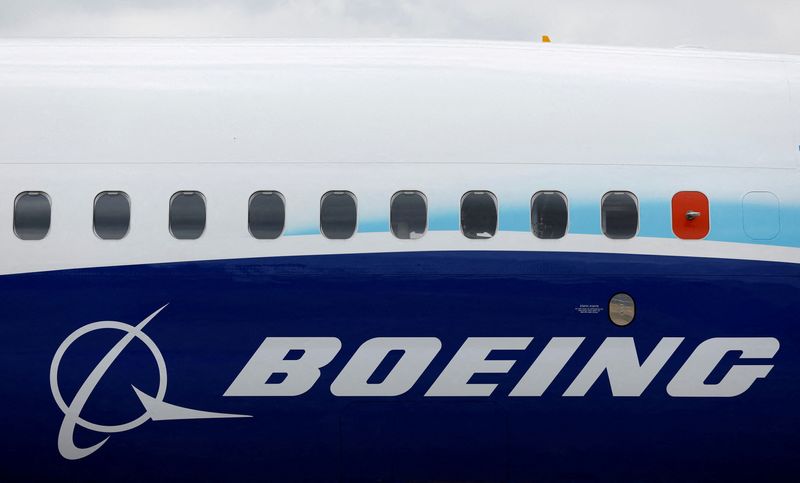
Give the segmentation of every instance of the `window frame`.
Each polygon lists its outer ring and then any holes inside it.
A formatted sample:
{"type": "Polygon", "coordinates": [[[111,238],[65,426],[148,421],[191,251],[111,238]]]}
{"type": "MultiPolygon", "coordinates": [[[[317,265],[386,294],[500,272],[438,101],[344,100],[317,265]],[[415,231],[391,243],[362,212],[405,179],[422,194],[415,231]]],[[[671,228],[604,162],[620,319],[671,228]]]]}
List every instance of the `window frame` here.
{"type": "Polygon", "coordinates": [[[276,240],[282,237],[286,230],[287,206],[285,196],[280,191],[274,190],[259,190],[252,193],[248,199],[247,222],[247,228],[248,232],[253,239],[260,240],[276,240]],[[250,211],[252,202],[255,197],[263,194],[268,194],[277,195],[283,204],[283,223],[280,232],[273,238],[256,237],[251,228],[250,211]]]}
{"type": "Polygon", "coordinates": [[[769,190],[762,189],[758,190],[752,190],[745,193],[741,196],[741,223],[742,231],[748,239],[758,242],[762,242],[778,238],[781,234],[783,228],[781,204],[781,200],[775,192],[769,190]],[[770,202],[774,201],[774,208],[775,221],[774,232],[767,236],[756,235],[749,226],[750,226],[748,213],[751,211],[753,206],[760,205],[762,210],[767,206],[763,201],[759,202],[754,202],[747,199],[758,195],[764,195],[772,198],[770,202]]]}
{"type": "Polygon", "coordinates": [[[169,198],[168,213],[168,230],[173,239],[184,241],[191,241],[200,239],[206,232],[208,223],[208,209],[207,200],[203,192],[196,190],[178,190],[169,198]],[[178,197],[187,194],[197,194],[203,202],[204,212],[203,227],[198,236],[189,238],[181,237],[177,237],[173,231],[172,222],[172,208],[174,200],[178,197]]]}
{"type": "Polygon", "coordinates": [[[321,235],[328,240],[341,241],[352,239],[358,232],[359,210],[358,198],[354,193],[348,190],[329,190],[320,197],[319,208],[319,230],[321,235]],[[334,195],[347,195],[353,200],[355,208],[355,214],[353,230],[348,237],[338,238],[332,238],[326,235],[323,227],[322,210],[325,200],[329,197],[334,195]]]}
{"type": "Polygon", "coordinates": [[[389,212],[389,227],[390,231],[395,238],[399,240],[412,241],[420,239],[426,235],[429,227],[429,206],[427,196],[422,191],[416,190],[399,190],[392,195],[390,199],[389,212]],[[408,195],[410,194],[419,195],[423,202],[425,209],[425,220],[424,229],[418,237],[414,238],[411,237],[407,238],[399,238],[395,232],[392,221],[392,208],[396,198],[401,195],[408,195]]]}
{"type": "Polygon", "coordinates": [[[602,233],[606,238],[614,240],[629,240],[637,237],[641,228],[641,212],[638,197],[634,192],[626,190],[609,190],[601,198],[600,208],[601,222],[601,229],[602,233]],[[629,195],[633,199],[636,210],[636,230],[630,237],[613,237],[608,235],[606,228],[604,212],[604,202],[610,195],[623,194],[629,195]]]}
{"type": "Polygon", "coordinates": [[[569,232],[570,222],[569,203],[569,199],[563,192],[556,190],[539,190],[532,195],[530,203],[530,211],[529,215],[531,226],[530,225],[531,232],[538,240],[560,240],[567,236],[569,232]],[[566,212],[566,223],[564,229],[564,233],[560,237],[550,238],[539,237],[534,230],[533,213],[534,205],[536,198],[544,194],[554,194],[560,196],[564,201],[566,212]]]}
{"type": "Polygon", "coordinates": [[[132,205],[130,197],[125,191],[119,190],[105,190],[98,193],[95,197],[93,201],[92,231],[97,238],[104,241],[119,241],[125,239],[131,231],[132,209],[132,205]],[[125,233],[119,238],[104,238],[97,233],[96,210],[97,203],[101,196],[106,195],[111,195],[113,194],[120,195],[128,202],[128,221],[125,233]]]}
{"type": "Polygon", "coordinates": [[[459,230],[464,237],[471,240],[489,240],[495,238],[499,232],[500,218],[500,209],[498,197],[490,190],[469,190],[462,195],[459,202],[459,230]],[[470,237],[464,232],[463,215],[463,204],[465,199],[471,194],[488,194],[492,199],[494,203],[496,220],[494,231],[490,237],[470,237]]]}
{"type": "Polygon", "coordinates": [[[15,236],[22,241],[40,241],[45,239],[50,233],[52,229],[53,217],[53,204],[52,199],[47,192],[40,190],[26,190],[17,194],[14,201],[12,212],[12,228],[15,236]],[[42,236],[38,238],[28,238],[21,236],[17,228],[17,206],[20,199],[24,196],[35,196],[37,195],[43,196],[48,205],[48,223],[47,228],[42,236]]]}

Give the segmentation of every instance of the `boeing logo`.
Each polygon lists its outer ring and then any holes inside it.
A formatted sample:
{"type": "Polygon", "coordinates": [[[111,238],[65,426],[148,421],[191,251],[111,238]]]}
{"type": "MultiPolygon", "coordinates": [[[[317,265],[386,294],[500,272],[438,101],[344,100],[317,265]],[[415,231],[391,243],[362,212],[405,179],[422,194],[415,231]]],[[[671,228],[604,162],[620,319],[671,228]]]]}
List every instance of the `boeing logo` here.
{"type": "Polygon", "coordinates": [[[109,435],[93,446],[82,448],[75,445],[73,437],[76,425],[100,433],[108,434],[124,432],[135,428],[150,420],[156,421],[188,419],[231,418],[249,417],[248,415],[230,414],[201,411],[174,405],[164,402],[167,386],[167,374],[165,360],[155,343],[142,329],[167,306],[163,306],[135,326],[115,321],[101,321],[88,324],[71,333],[57,349],[50,368],[50,385],[53,396],[58,406],[64,414],[58,437],[58,450],[64,458],[72,460],[81,459],[95,452],[109,440],[109,435]],[[158,367],[159,379],[158,389],[155,396],[151,396],[132,386],[144,409],[143,415],[124,424],[110,425],[97,424],[81,418],[81,412],[95,387],[114,361],[135,337],[143,342],[152,354],[158,367]],[[124,335],[95,366],[78,390],[71,402],[67,404],[60,391],[58,383],[59,368],[63,355],[72,344],[81,337],[91,332],[108,329],[121,331],[124,335]]]}
{"type": "MultiPolygon", "coordinates": [[[[83,449],[75,445],[73,436],[76,425],[108,435],[133,429],[148,421],[215,418],[240,418],[248,415],[207,412],[166,403],[167,373],[163,355],[143,329],[161,311],[164,306],[135,326],[115,321],[94,322],[80,328],[68,336],[56,352],[51,365],[50,382],[54,398],[64,415],[58,437],[58,449],[65,459],[79,459],[95,453],[110,437],[83,449]],[[135,337],[144,343],[152,354],[158,367],[159,385],[154,397],[132,386],[144,409],[142,415],[124,424],[100,425],[83,419],[81,412],[93,390],[113,362],[135,337]],[[64,353],[80,337],[96,330],[118,330],[124,335],[93,369],[68,405],[62,397],[58,384],[59,367],[64,353]]],[[[758,380],[767,376],[774,365],[754,361],[772,359],[779,350],[779,341],[771,337],[716,337],[699,342],[665,387],[670,397],[733,397],[743,394],[758,380]],[[733,353],[748,363],[739,364],[728,355],[733,353]],[[711,373],[722,374],[721,378],[710,379],[711,373]]],[[[403,395],[414,387],[439,354],[443,342],[435,337],[376,337],[363,342],[339,370],[329,389],[331,395],[339,397],[391,397],[403,395]],[[380,382],[367,382],[391,353],[402,354],[380,382]]],[[[342,348],[342,341],[335,337],[266,337],[224,393],[228,397],[283,397],[304,395],[316,385],[323,369],[332,363],[342,348]]],[[[640,356],[633,337],[606,337],[573,377],[561,397],[584,397],[595,383],[606,375],[613,397],[640,397],[684,342],[684,337],[663,337],[648,354],[640,356]]],[[[424,397],[485,397],[496,395],[499,384],[492,382],[472,383],[473,375],[494,373],[497,378],[507,377],[516,360],[507,354],[528,350],[534,337],[468,337],[440,369],[432,383],[425,391],[424,397]],[[504,351],[503,359],[492,351],[504,351]]],[[[552,337],[506,395],[515,398],[542,396],[561,373],[585,341],[585,337],[552,337]]]]}

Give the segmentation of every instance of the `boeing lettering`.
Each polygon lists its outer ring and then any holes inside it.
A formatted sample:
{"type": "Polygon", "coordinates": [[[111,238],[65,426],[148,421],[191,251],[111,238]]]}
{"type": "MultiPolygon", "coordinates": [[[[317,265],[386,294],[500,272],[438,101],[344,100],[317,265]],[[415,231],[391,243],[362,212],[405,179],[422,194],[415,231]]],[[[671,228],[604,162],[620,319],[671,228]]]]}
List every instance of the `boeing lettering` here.
{"type": "MultiPolygon", "coordinates": [[[[342,397],[399,396],[411,389],[431,363],[441,348],[441,340],[432,337],[410,338],[372,338],[361,345],[333,382],[330,389],[333,395],[342,397]],[[381,383],[370,384],[366,382],[391,351],[400,351],[404,354],[381,383]]],[[[268,336],[225,393],[225,396],[298,396],[310,390],[320,377],[322,368],[332,361],[341,348],[341,340],[332,337],[316,338],[272,338],[268,336]],[[265,383],[271,374],[287,374],[281,382],[265,383]],[[291,360],[284,358],[292,350],[303,351],[302,357],[291,360]]],[[[721,337],[707,340],[697,346],[667,386],[667,393],[674,397],[734,397],[748,390],[756,380],[767,376],[773,366],[769,364],[732,365],[719,383],[709,385],[704,382],[729,352],[739,351],[742,359],[772,359],[779,349],[779,340],[768,337],[728,338],[721,337]]],[[[683,337],[663,337],[641,364],[634,339],[626,337],[607,337],[562,395],[568,397],[583,397],[603,374],[607,374],[613,396],[636,397],[643,393],[684,341],[683,337]]],[[[488,358],[492,351],[523,351],[531,344],[533,337],[474,337],[466,340],[425,393],[426,397],[490,396],[496,391],[497,383],[469,383],[472,375],[491,373],[501,375],[509,372],[516,361],[488,358]]],[[[585,339],[577,337],[553,337],[508,395],[515,397],[531,397],[542,396],[585,339]]]]}

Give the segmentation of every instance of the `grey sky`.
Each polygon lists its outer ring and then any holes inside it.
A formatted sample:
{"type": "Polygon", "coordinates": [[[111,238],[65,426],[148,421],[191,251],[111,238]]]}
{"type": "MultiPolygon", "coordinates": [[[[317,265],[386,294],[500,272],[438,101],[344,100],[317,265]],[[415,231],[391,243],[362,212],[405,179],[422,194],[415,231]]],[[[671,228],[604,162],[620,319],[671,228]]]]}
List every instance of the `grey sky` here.
{"type": "Polygon", "coordinates": [[[302,1],[274,0],[0,0],[0,36],[247,36],[270,37],[426,37],[484,39],[537,40],[541,34],[549,34],[554,42],[667,47],[682,45],[704,46],[712,49],[800,53],[800,0],[575,0],[571,1],[547,0],[306,0],[302,1]]]}

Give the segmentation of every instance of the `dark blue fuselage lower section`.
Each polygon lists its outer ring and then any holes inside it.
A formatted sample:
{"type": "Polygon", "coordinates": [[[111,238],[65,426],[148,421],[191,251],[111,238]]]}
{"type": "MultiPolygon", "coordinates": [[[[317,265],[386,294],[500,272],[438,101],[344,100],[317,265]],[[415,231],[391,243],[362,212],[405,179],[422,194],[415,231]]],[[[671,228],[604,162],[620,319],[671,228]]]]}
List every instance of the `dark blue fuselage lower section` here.
{"type": "MultiPolygon", "coordinates": [[[[199,481],[635,481],[796,480],[799,463],[797,394],[800,383],[797,304],[800,292],[800,266],[794,264],[650,256],[513,252],[434,252],[291,257],[98,268],[0,277],[0,358],[5,372],[0,392],[3,412],[0,478],[4,481],[199,481]],[[115,320],[135,325],[167,302],[169,306],[144,329],[163,354],[169,374],[165,402],[203,410],[253,415],[244,419],[149,421],[129,431],[109,434],[76,428],[75,444],[86,447],[111,437],[95,454],[72,462],[60,457],[56,442],[64,415],[54,401],[48,376],[54,353],[69,334],[92,321],[115,320]],[[297,397],[222,397],[225,391],[266,337],[339,337],[343,347],[309,392],[297,397]],[[329,385],[364,340],[385,337],[439,337],[443,348],[410,391],[398,397],[335,397],[329,385]],[[771,372],[740,396],[729,398],[671,398],[665,387],[700,342],[713,337],[775,337],[781,348],[772,361],[739,360],[737,353],[726,356],[710,379],[723,377],[733,364],[775,364],[771,372]],[[632,337],[643,360],[663,337],[686,338],[640,397],[613,397],[605,375],[582,397],[561,396],[606,337],[632,337]],[[490,397],[424,397],[427,390],[467,337],[535,337],[527,351],[493,351],[491,358],[517,360],[508,374],[477,374],[470,382],[499,384],[490,397]],[[553,336],[587,337],[542,397],[509,398],[508,393],[553,336]],[[636,320],[625,328],[611,324],[606,310],[609,298],[622,291],[636,300],[636,320]],[[603,310],[579,310],[583,304],[603,310]]],[[[113,426],[139,417],[144,411],[131,386],[155,395],[160,380],[151,350],[134,339],[101,379],[79,416],[90,422],[113,426]]],[[[58,370],[58,384],[67,404],[101,358],[125,334],[102,329],[79,338],[68,348],[58,370]]]]}

